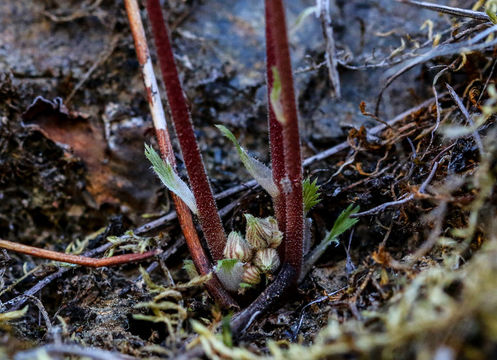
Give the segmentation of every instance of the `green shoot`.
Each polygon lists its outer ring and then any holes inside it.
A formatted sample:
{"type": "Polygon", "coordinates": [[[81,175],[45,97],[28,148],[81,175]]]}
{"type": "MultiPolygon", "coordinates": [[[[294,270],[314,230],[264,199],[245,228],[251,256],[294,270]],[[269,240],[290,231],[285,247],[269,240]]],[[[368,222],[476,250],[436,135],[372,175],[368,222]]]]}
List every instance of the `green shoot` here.
{"type": "Polygon", "coordinates": [[[226,137],[234,144],[236,148],[240,158],[245,167],[249,173],[258,183],[264,190],[268,192],[270,196],[274,198],[279,195],[279,191],[275,183],[273,182],[271,169],[259,161],[249,155],[239,144],[236,138],[232,132],[223,125],[215,125],[222,133],[226,137]]]}
{"type": "Polygon", "coordinates": [[[338,242],[337,239],[340,235],[355,225],[360,219],[354,218],[350,218],[351,215],[357,213],[359,210],[359,206],[353,207],[353,204],[351,204],[341,213],[335,222],[331,231],[327,235],[323,241],[329,243],[334,241],[338,242]]]}
{"type": "Polygon", "coordinates": [[[338,237],[345,232],[354,226],[358,222],[358,218],[350,218],[351,215],[357,213],[359,210],[359,206],[354,207],[352,203],[339,215],[334,224],[332,228],[325,237],[314,249],[308,256],[305,261],[301,275],[301,279],[306,275],[313,265],[321,256],[325,251],[331,243],[339,244],[338,237]]]}
{"type": "Polygon", "coordinates": [[[145,155],[152,164],[153,169],[162,182],[168,189],[179,197],[190,209],[194,214],[198,214],[196,202],[192,192],[186,183],[178,176],[169,162],[163,161],[156,151],[149,145],[145,144],[145,155]]]}
{"type": "Polygon", "coordinates": [[[304,209],[304,213],[308,213],[309,210],[316,205],[321,201],[320,197],[321,193],[319,192],[320,186],[317,185],[317,179],[315,179],[311,182],[310,178],[306,178],[302,183],[303,189],[303,197],[304,209]]]}

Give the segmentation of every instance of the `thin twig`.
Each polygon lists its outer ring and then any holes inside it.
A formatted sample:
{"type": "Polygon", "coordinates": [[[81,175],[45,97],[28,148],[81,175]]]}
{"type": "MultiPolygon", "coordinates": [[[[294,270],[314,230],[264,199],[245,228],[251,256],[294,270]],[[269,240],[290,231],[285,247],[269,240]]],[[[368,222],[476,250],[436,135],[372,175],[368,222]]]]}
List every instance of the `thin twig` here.
{"type": "Polygon", "coordinates": [[[74,87],[69,95],[65,98],[65,105],[69,104],[76,93],[91,76],[96,69],[103,64],[104,64],[107,59],[111,56],[115,49],[119,40],[120,40],[120,36],[117,36],[112,39],[110,46],[108,46],[105,52],[97,59],[74,87]]]}
{"type": "Polygon", "coordinates": [[[487,21],[491,20],[489,16],[484,12],[482,12],[453,7],[431,3],[419,1],[411,0],[396,0],[399,2],[420,7],[454,16],[471,18],[479,20],[487,21]]]}
{"type": "MultiPolygon", "coordinates": [[[[497,30],[497,25],[494,25],[485,30],[482,31],[472,38],[464,42],[452,44],[453,43],[444,43],[428,51],[423,54],[419,54],[411,59],[404,62],[394,67],[386,72],[387,79],[381,89],[376,102],[375,111],[375,115],[378,116],[381,102],[384,91],[392,84],[394,80],[404,73],[418,65],[426,62],[436,57],[446,56],[456,54],[491,48],[497,44],[497,39],[486,42],[478,42],[484,39],[489,35],[497,30]]],[[[486,26],[492,25],[492,23],[480,24],[486,26]]]]}
{"type": "Polygon", "coordinates": [[[426,149],[421,157],[422,160],[424,157],[428,152],[432,145],[434,139],[434,135],[435,133],[438,129],[440,124],[441,118],[441,112],[440,105],[438,99],[438,94],[436,89],[436,85],[439,79],[449,68],[449,66],[446,66],[440,71],[436,74],[433,80],[432,85],[432,90],[434,94],[435,99],[436,113],[436,122],[434,127],[431,133],[430,141],[426,149]]]}
{"type": "MultiPolygon", "coordinates": [[[[60,267],[58,271],[49,275],[37,283],[32,287],[26,291],[22,294],[4,303],[2,306],[10,311],[17,310],[27,302],[29,296],[35,295],[37,293],[54,280],[60,277],[68,271],[74,268],[72,267],[60,267]]],[[[97,255],[103,253],[113,245],[109,242],[95,249],[93,249],[84,253],[83,256],[89,257],[97,255]]]]}
{"type": "Polygon", "coordinates": [[[140,254],[127,254],[109,257],[107,258],[97,259],[85,256],[69,254],[43,249],[5,240],[0,239],[0,248],[2,248],[24,254],[51,260],[90,267],[103,267],[119,265],[131,262],[140,261],[156,255],[162,252],[162,250],[158,249],[140,254]]]}
{"type": "MultiPolygon", "coordinates": [[[[398,200],[384,203],[369,210],[363,212],[357,213],[350,215],[351,218],[360,217],[368,215],[373,215],[382,211],[389,207],[393,206],[397,206],[409,202],[415,198],[415,193],[405,194],[398,200]]],[[[433,178],[439,166],[440,162],[435,162],[428,176],[424,182],[423,182],[419,188],[418,193],[424,193],[427,187],[433,178]]]]}
{"type": "Polygon", "coordinates": [[[456,103],[469,125],[474,128],[473,136],[479,149],[480,155],[481,158],[485,153],[483,143],[473,120],[471,116],[462,102],[460,98],[451,86],[447,82],[446,86],[448,90],[451,97],[456,103]]]}
{"type": "Polygon", "coordinates": [[[299,321],[295,330],[292,335],[292,341],[295,341],[302,326],[304,320],[305,314],[305,310],[311,306],[315,304],[320,303],[326,300],[342,291],[346,290],[350,286],[346,286],[330,293],[327,293],[326,295],[314,300],[307,304],[301,309],[299,321]]]}
{"type": "Polygon", "coordinates": [[[497,64],[497,59],[495,59],[494,61],[493,59],[493,64],[491,68],[491,70],[489,74],[482,90],[478,98],[477,102],[478,104],[481,100],[485,92],[492,77],[496,66],[497,64]]]}
{"type": "Polygon", "coordinates": [[[330,0],[318,0],[317,4],[319,11],[324,37],[325,37],[326,47],[325,57],[328,69],[328,73],[331,84],[332,85],[333,95],[340,99],[341,95],[341,92],[339,74],[337,68],[337,58],[336,49],[330,12],[330,0]]]}
{"type": "Polygon", "coordinates": [[[41,300],[36,297],[32,295],[28,295],[30,296],[27,296],[31,301],[35,303],[35,304],[38,308],[44,320],[47,327],[47,333],[52,333],[52,331],[53,327],[48,314],[41,300]]]}

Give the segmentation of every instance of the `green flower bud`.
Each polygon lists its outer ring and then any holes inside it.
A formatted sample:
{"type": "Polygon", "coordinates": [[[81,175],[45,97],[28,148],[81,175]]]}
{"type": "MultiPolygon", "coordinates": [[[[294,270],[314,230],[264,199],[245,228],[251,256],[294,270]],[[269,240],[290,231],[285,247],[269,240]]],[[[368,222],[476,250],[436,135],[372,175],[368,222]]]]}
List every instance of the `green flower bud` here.
{"type": "Polygon", "coordinates": [[[278,254],[276,250],[272,248],[266,248],[268,249],[258,250],[254,258],[253,262],[255,266],[257,266],[261,272],[266,273],[271,273],[277,270],[280,264],[280,260],[278,254]]]}
{"type": "Polygon", "coordinates": [[[265,219],[268,223],[271,229],[271,237],[267,240],[268,246],[269,247],[274,249],[278,247],[281,243],[283,238],[283,233],[278,229],[278,225],[276,219],[270,216],[265,219]]]}
{"type": "Polygon", "coordinates": [[[244,214],[247,222],[246,231],[246,238],[250,245],[256,249],[262,249],[267,248],[267,239],[271,237],[272,232],[271,228],[266,225],[263,219],[257,218],[249,214],[244,214]]]}
{"type": "Polygon", "coordinates": [[[268,217],[264,219],[255,217],[249,214],[245,214],[247,222],[246,233],[246,237],[251,246],[260,250],[268,247],[275,248],[280,245],[283,237],[283,234],[279,231],[277,221],[272,217],[268,217]]]}
{"type": "Polygon", "coordinates": [[[251,285],[255,285],[261,282],[261,278],[259,269],[255,266],[251,264],[245,264],[244,269],[244,273],[242,278],[242,282],[251,285]]]}
{"type": "Polygon", "coordinates": [[[232,231],[228,236],[226,245],[223,253],[225,258],[230,259],[237,259],[244,263],[250,261],[253,256],[253,250],[247,242],[242,236],[239,232],[232,231]]]}

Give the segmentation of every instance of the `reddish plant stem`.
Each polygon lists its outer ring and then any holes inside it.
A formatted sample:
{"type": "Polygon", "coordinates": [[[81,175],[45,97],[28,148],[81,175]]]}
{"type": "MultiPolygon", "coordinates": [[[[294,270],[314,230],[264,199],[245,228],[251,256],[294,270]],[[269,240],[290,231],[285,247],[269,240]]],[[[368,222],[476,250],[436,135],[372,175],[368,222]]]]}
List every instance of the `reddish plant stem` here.
{"type": "Polygon", "coordinates": [[[226,237],[205,170],[195,136],[188,108],[182,90],[167,29],[158,0],[146,0],[147,10],[151,24],[163,79],[166,87],[167,96],[177,136],[179,141],[190,183],[197,204],[199,221],[205,236],[209,249],[214,260],[222,259],[224,247],[226,242],[226,237]]]}
{"type": "MultiPolygon", "coordinates": [[[[172,146],[167,128],[167,124],[160,97],[158,88],[151,61],[145,33],[139,11],[137,0],[125,0],[125,4],[135,45],[138,60],[142,69],[143,79],[149,105],[153,120],[160,153],[162,158],[170,163],[176,172],[176,162],[172,146]]],[[[185,240],[194,263],[198,271],[202,276],[212,272],[212,266],[202,246],[195,228],[190,210],[182,200],[172,192],[169,192],[175,205],[176,211],[185,240]]],[[[237,307],[236,303],[221,285],[218,278],[214,277],[205,284],[209,292],[218,303],[224,307],[237,307]]]]}
{"type": "Polygon", "coordinates": [[[67,263],[91,267],[102,267],[119,265],[131,262],[143,260],[161,253],[160,249],[139,254],[128,254],[99,259],[83,256],[63,253],[34,247],[0,239],[0,247],[9,250],[41,258],[67,263]]]}
{"type": "Polygon", "coordinates": [[[270,15],[266,26],[271,27],[270,33],[276,66],[279,73],[281,82],[281,100],[285,122],[283,126],[283,148],[286,178],[281,181],[287,182],[283,186],[284,190],[286,215],[286,236],[284,254],[284,261],[294,266],[298,278],[301,269],[303,256],[303,205],[302,182],[302,169],[297,110],[294,91],[292,71],[286,27],[285,14],[282,0],[266,0],[267,11],[270,15]]]}
{"type": "MultiPolygon", "coordinates": [[[[272,68],[276,66],[276,62],[271,31],[272,31],[272,26],[266,26],[265,30],[266,44],[266,66],[267,88],[268,114],[268,124],[270,141],[271,161],[273,180],[277,186],[280,192],[278,196],[273,199],[273,205],[280,232],[281,230],[286,238],[286,222],[285,199],[282,186],[281,181],[285,176],[285,165],[283,147],[283,130],[282,126],[277,120],[271,104],[270,96],[274,81],[272,68]]],[[[271,24],[271,15],[266,2],[265,7],[266,24],[271,24]]],[[[285,252],[285,241],[283,240],[282,245],[278,249],[281,257],[283,257],[285,252]]]]}

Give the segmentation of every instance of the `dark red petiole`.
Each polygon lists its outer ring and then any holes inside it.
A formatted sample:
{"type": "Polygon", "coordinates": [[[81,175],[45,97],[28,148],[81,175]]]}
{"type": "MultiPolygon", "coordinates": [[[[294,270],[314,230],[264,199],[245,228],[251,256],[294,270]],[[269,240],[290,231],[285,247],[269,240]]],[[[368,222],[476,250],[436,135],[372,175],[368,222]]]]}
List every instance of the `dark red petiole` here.
{"type": "Polygon", "coordinates": [[[152,27],[158,57],[175,128],[188,175],[191,188],[197,204],[199,221],[205,236],[209,249],[214,260],[222,259],[226,238],[202,160],[193,129],[192,123],[179,78],[170,41],[166,24],[163,17],[161,8],[158,0],[146,0],[147,11],[152,27]]]}

